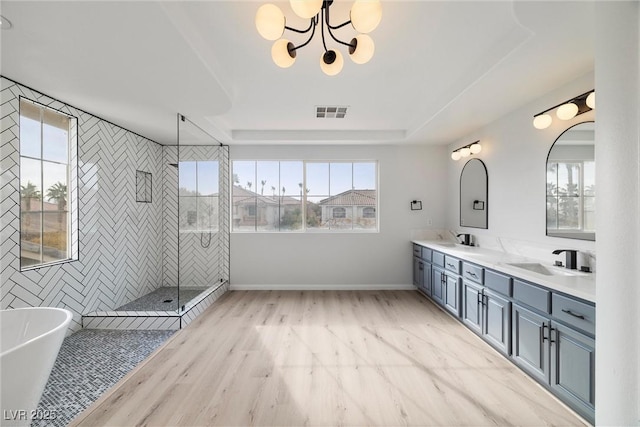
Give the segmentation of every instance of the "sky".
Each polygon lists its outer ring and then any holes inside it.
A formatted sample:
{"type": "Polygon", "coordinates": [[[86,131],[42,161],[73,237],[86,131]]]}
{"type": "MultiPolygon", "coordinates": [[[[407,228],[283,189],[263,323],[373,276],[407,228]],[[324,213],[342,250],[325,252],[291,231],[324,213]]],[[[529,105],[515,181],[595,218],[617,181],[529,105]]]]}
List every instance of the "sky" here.
{"type": "Polygon", "coordinates": [[[304,168],[306,164],[306,186],[308,198],[325,198],[352,189],[376,189],[376,162],[344,162],[276,161],[232,161],[233,174],[239,178],[239,185],[248,189],[251,182],[250,190],[259,194],[274,195],[274,186],[276,195],[282,195],[282,188],[285,187],[285,195],[300,196],[301,189],[299,184],[304,182],[304,168]],[[266,181],[263,194],[262,180],[266,181]]]}
{"type": "Polygon", "coordinates": [[[59,182],[66,185],[68,173],[68,131],[46,124],[42,125],[42,136],[46,142],[41,146],[40,142],[41,134],[40,122],[21,115],[20,122],[20,149],[21,161],[20,174],[21,186],[26,186],[29,181],[36,186],[38,191],[44,194],[46,200],[47,189],[59,182]],[[41,188],[41,173],[44,190],[41,188]],[[41,165],[45,166],[41,172],[41,165]],[[42,158],[44,162],[37,160],[42,158]]]}

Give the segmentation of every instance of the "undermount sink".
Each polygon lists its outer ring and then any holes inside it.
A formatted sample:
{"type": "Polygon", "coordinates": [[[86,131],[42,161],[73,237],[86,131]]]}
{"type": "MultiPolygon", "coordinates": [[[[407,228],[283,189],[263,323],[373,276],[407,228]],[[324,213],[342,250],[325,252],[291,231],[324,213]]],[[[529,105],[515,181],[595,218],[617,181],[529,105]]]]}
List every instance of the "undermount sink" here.
{"type": "Polygon", "coordinates": [[[577,276],[582,274],[576,271],[569,270],[565,271],[560,269],[550,268],[539,263],[528,263],[507,263],[507,265],[527,270],[536,273],[548,276],[577,276]]]}
{"type": "Polygon", "coordinates": [[[440,246],[447,247],[456,247],[457,245],[456,243],[445,241],[441,241],[443,242],[437,242],[436,244],[440,246]]]}

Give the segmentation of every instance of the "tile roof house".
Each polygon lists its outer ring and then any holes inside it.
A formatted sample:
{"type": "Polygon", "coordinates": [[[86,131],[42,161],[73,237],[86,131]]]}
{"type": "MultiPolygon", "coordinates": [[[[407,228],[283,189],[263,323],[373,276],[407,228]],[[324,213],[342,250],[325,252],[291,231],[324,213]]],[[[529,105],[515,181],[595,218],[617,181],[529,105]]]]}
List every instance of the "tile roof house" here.
{"type": "Polygon", "coordinates": [[[318,203],[322,208],[321,212],[322,224],[337,229],[344,228],[363,229],[376,228],[376,222],[377,196],[377,190],[361,189],[352,189],[331,197],[322,200],[318,203]]]}

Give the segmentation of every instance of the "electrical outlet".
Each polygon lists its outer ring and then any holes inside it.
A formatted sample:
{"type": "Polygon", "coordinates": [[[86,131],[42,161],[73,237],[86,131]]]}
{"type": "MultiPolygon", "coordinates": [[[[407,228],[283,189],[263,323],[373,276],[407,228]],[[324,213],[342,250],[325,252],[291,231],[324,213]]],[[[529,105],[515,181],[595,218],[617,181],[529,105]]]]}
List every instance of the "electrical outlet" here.
{"type": "Polygon", "coordinates": [[[430,226],[433,224],[432,221],[432,219],[430,218],[428,219],[427,220],[427,225],[430,226]]]}

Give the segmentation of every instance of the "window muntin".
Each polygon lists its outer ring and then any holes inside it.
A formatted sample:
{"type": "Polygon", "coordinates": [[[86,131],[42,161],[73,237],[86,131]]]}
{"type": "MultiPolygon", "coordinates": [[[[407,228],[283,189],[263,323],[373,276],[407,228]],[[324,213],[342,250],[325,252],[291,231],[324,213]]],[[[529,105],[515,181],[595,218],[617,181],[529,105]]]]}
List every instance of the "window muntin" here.
{"type": "Polygon", "coordinates": [[[73,117],[20,97],[20,152],[20,240],[21,252],[20,261],[21,269],[29,269],[72,259],[72,247],[78,243],[71,241],[72,206],[74,195],[71,189],[71,174],[75,172],[76,165],[72,163],[71,149],[76,132],[77,120],[73,117]]]}
{"type": "Polygon", "coordinates": [[[547,165],[547,228],[551,230],[595,232],[595,161],[579,161],[553,162],[549,161],[547,165]]]}
{"type": "Polygon", "coordinates": [[[377,162],[373,161],[352,162],[284,161],[253,161],[239,160],[232,163],[233,172],[232,208],[233,216],[232,231],[310,231],[329,230],[352,231],[377,231],[377,162]]]}

